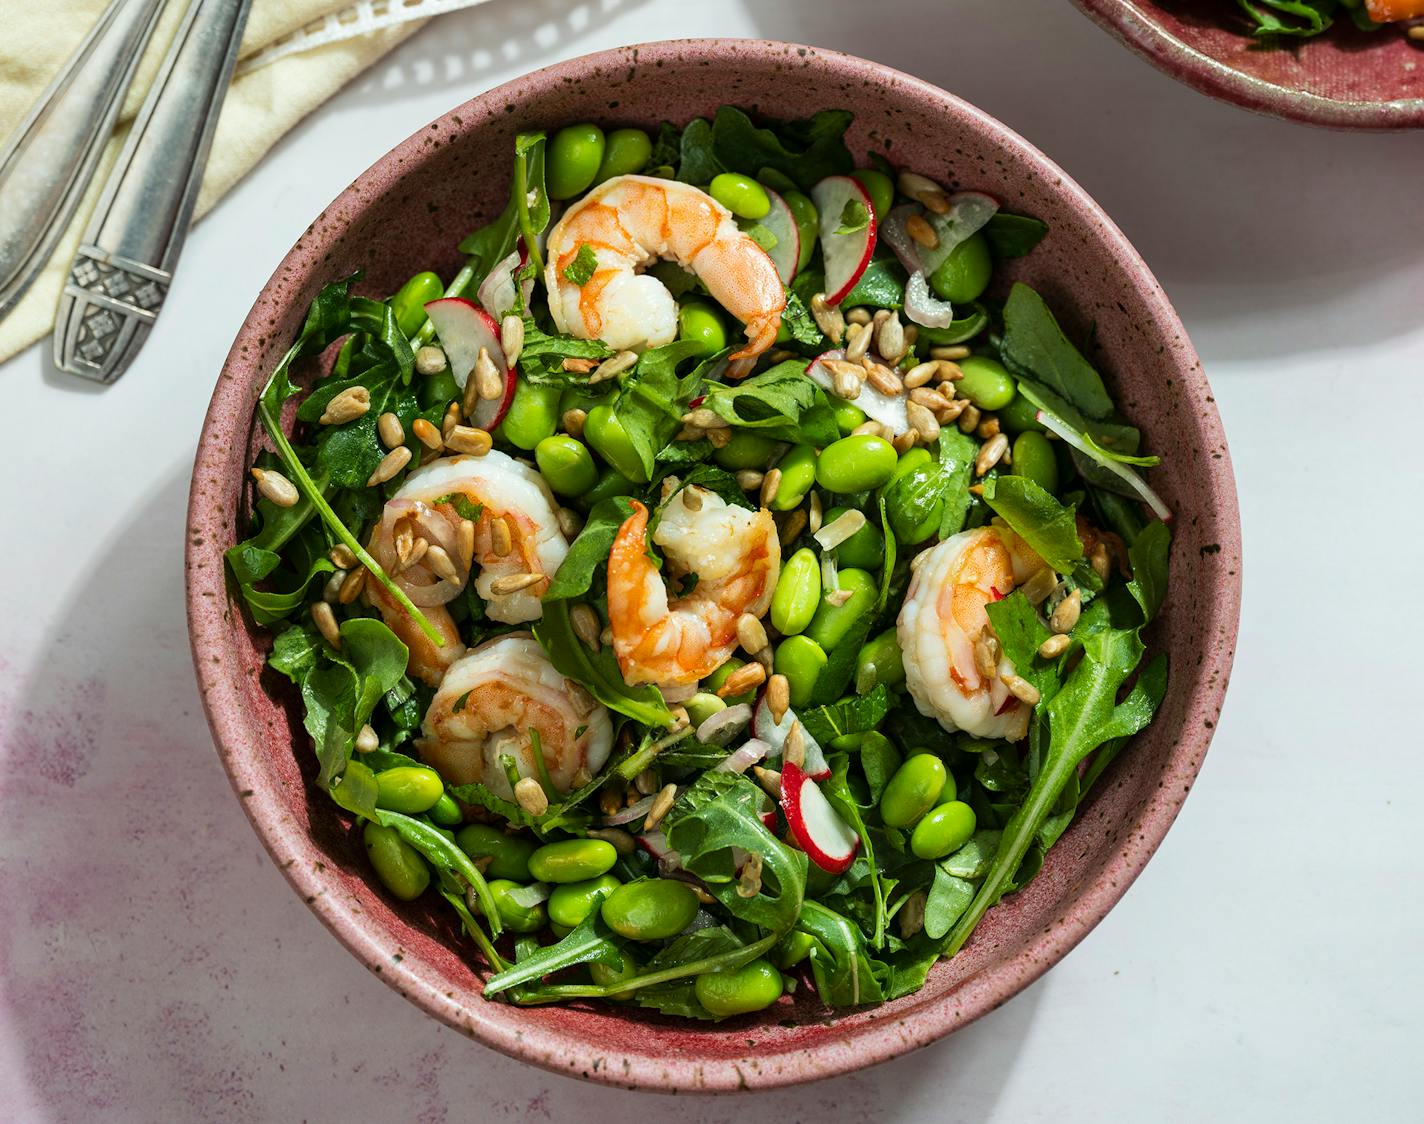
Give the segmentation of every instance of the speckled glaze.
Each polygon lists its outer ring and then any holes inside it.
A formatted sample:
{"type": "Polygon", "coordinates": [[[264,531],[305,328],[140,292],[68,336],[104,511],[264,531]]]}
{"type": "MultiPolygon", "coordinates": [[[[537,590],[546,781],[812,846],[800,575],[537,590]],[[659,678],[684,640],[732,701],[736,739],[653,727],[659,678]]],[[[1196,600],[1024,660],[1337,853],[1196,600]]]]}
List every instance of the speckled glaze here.
{"type": "Polygon", "coordinates": [[[927,1044],[1002,1004],[1070,950],[1126,891],[1171,825],[1199,769],[1223,701],[1237,632],[1240,582],[1239,519],[1229,456],[1214,401],[1191,344],[1158,284],[1118,229],[1056,165],[996,121],[937,88],[886,67],[836,53],[772,42],[715,40],[657,43],[589,56],[536,72],[466,103],[421,130],[382,159],[317,217],[260,294],[218,380],[196,457],[188,517],[187,596],[195,667],[219,754],[252,823],[292,885],[337,937],[376,974],[428,1012],[481,1043],[556,1071],[632,1088],[715,1091],[780,1086],[865,1067],[927,1044]],[[222,550],[237,540],[248,498],[245,471],[261,439],[252,409],[265,378],[298,329],[308,303],[323,282],[365,268],[364,292],[386,294],[419,268],[455,272],[459,238],[503,207],[514,132],[588,119],[647,126],[709,113],[727,101],[770,116],[795,117],[835,105],[854,109],[853,149],[886,151],[893,161],[955,185],[992,191],[1009,208],[1046,219],[1052,234],[1008,273],[1036,285],[1079,340],[1095,327],[1098,360],[1125,411],[1166,461],[1152,479],[1177,513],[1170,596],[1151,640],[1171,654],[1171,685],[1155,724],[1120,757],[1031,885],[992,910],[965,951],[936,967],[922,992],[879,1007],[829,1018],[803,990],[765,1013],[707,1026],[606,1007],[521,1009],[480,998],[480,967],[441,903],[396,904],[374,887],[353,827],[316,786],[296,698],[263,663],[271,637],[246,619],[224,576],[222,550]]]}
{"type": "Polygon", "coordinates": [[[1408,42],[1398,29],[1386,28],[1371,33],[1358,30],[1348,18],[1341,18],[1323,35],[1296,43],[1265,45],[1249,36],[1249,23],[1230,0],[1073,0],[1077,7],[1119,40],[1166,73],[1208,95],[1259,112],[1316,125],[1346,129],[1385,130],[1424,127],[1424,48],[1408,42]]]}

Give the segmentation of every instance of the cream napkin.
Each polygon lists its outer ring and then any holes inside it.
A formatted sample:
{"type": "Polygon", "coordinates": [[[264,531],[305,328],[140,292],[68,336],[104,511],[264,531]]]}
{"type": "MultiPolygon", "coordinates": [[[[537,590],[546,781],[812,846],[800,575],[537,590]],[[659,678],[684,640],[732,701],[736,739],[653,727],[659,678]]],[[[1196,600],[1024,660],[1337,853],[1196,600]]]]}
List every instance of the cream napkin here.
{"type": "MultiPolygon", "coordinates": [[[[421,26],[421,22],[410,22],[283,57],[257,69],[238,73],[223,105],[195,214],[200,217],[250,169],[285,132],[344,85],[421,26]]],[[[9,137],[106,6],[106,0],[53,0],[26,6],[25,18],[7,20],[0,41],[0,145],[9,137]]],[[[169,3],[129,91],[122,114],[123,125],[111,141],[85,199],[56,253],[18,305],[0,323],[0,363],[51,331],[65,271],[72,260],[104,178],[116,158],[124,133],[146,94],[187,5],[169,3]]],[[[240,57],[246,58],[321,18],[350,7],[352,0],[255,0],[245,30],[240,57]]]]}

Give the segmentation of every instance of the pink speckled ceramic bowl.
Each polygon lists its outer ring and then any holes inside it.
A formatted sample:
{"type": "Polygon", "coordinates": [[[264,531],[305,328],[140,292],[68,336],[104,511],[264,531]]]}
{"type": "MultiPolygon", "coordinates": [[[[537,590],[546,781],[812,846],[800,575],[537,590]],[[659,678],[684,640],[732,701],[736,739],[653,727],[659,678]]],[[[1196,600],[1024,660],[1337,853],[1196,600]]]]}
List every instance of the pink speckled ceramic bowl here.
{"type": "Polygon", "coordinates": [[[382,159],[318,216],[258,297],[217,384],[200,443],[190,497],[187,584],[192,645],[202,696],[224,765],[257,832],[298,893],[363,964],[422,1008],[479,1042],[553,1070],[616,1085],[667,1090],[729,1090],[795,1083],[867,1066],[931,1042],[1003,1003],[1071,949],[1128,889],[1172,823],[1199,769],[1223,700],[1237,631],[1240,572],[1239,520],[1230,461],[1213,397],[1185,332],[1150,272],[1111,221],[1055,164],[996,121],[939,89],[874,63],[812,48],[758,41],[690,41],[637,46],[562,63],[488,92],[424,127],[382,159]],[[1052,233],[1009,272],[1036,285],[1080,340],[1094,330],[1098,358],[1123,408],[1166,461],[1152,479],[1178,514],[1170,596],[1152,642],[1171,656],[1171,684],[1157,721],[1116,763],[1030,887],[993,909],[964,953],[936,967],[922,992],[883,1006],[830,1017],[804,994],[762,1014],[707,1027],[610,1007],[521,1009],[480,998],[480,967],[441,906],[396,904],[374,887],[352,825],[312,783],[313,763],[294,697],[262,663],[271,637],[248,621],[224,577],[222,550],[239,538],[247,469],[261,436],[251,414],[261,386],[301,323],[307,304],[323,282],[365,268],[364,291],[387,294],[418,269],[457,270],[459,238],[503,206],[513,134],[590,118],[645,126],[707,114],[726,101],[781,118],[844,105],[858,115],[849,142],[944,181],[991,191],[1010,208],[1046,219],[1052,233]]]}
{"type": "Polygon", "coordinates": [[[1383,130],[1424,127],[1424,47],[1408,42],[1397,26],[1364,33],[1343,16],[1322,36],[1298,42],[1264,43],[1249,36],[1250,25],[1232,0],[1073,0],[1079,9],[1162,71],[1211,96],[1256,111],[1312,124],[1337,128],[1383,130]]]}

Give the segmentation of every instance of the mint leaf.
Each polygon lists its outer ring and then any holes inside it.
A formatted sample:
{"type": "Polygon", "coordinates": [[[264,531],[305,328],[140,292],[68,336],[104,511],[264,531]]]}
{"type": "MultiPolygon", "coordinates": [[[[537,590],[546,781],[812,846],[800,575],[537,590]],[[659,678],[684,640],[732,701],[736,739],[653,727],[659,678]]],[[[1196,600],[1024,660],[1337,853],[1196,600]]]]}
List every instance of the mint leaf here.
{"type": "Polygon", "coordinates": [[[1077,535],[1074,509],[1064,505],[1030,478],[1013,475],[989,477],[984,483],[983,500],[1058,573],[1072,573],[1077,561],[1083,557],[1082,544],[1077,535]]]}
{"type": "Polygon", "coordinates": [[[1067,339],[1042,297],[1022,282],[1014,284],[1004,308],[1004,332],[1001,350],[1002,361],[1017,375],[1030,376],[1040,381],[1090,418],[1104,419],[1113,411],[1113,404],[1099,374],[1067,339]]]}
{"type": "Polygon", "coordinates": [[[573,260],[563,269],[563,276],[571,283],[581,287],[587,284],[594,274],[598,264],[596,254],[588,244],[584,243],[580,245],[579,249],[573,260]]]}

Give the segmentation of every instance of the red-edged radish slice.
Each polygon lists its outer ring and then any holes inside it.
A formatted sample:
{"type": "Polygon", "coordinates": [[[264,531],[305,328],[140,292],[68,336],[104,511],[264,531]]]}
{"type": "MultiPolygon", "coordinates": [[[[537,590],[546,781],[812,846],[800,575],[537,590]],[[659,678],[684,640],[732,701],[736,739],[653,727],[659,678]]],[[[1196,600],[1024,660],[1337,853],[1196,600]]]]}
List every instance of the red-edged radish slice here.
{"type": "Polygon", "coordinates": [[[665,874],[682,869],[682,855],[671,848],[662,830],[656,830],[635,836],[637,844],[657,860],[661,874],[665,874]]]}
{"type": "MultiPolygon", "coordinates": [[[[768,757],[782,754],[785,741],[793,724],[798,720],[796,714],[788,707],[779,724],[774,722],[763,690],[756,703],[753,713],[753,736],[770,747],[767,752],[768,757]]],[[[802,769],[815,780],[822,780],[830,776],[830,769],[821,746],[803,727],[802,731],[805,748],[805,762],[802,769]]]]}
{"type": "Polygon", "coordinates": [[[481,349],[485,348],[504,378],[504,392],[501,398],[480,400],[471,418],[473,424],[488,431],[496,427],[504,417],[514,396],[515,376],[509,368],[499,341],[499,325],[487,312],[469,300],[455,297],[436,300],[425,305],[425,309],[434,326],[456,382],[463,389],[474,367],[481,349]]]}
{"type": "Polygon", "coordinates": [[[769,795],[764,792],[762,794],[760,817],[764,825],[769,829],[775,829],[777,817],[776,805],[769,795]]]}
{"type": "Polygon", "coordinates": [[[857,180],[847,175],[835,175],[824,178],[813,187],[811,195],[820,216],[820,240],[824,259],[825,299],[829,305],[837,305],[849,294],[869,264],[876,244],[877,225],[869,193],[857,180]],[[858,203],[865,208],[866,224],[858,230],[841,233],[847,204],[858,203]]]}
{"type": "Polygon", "coordinates": [[[783,284],[789,285],[796,275],[800,251],[800,233],[793,214],[781,196],[769,188],[764,188],[771,203],[771,211],[759,221],[776,239],[776,243],[768,252],[783,284]]]}
{"type": "Polygon", "coordinates": [[[860,844],[859,837],[840,817],[820,791],[816,783],[794,764],[784,763],[782,771],[781,806],[793,836],[809,858],[825,871],[836,874],[842,873],[852,865],[860,844]]]}
{"type": "MultiPolygon", "coordinates": [[[[910,429],[907,411],[908,396],[888,396],[867,383],[862,383],[859,395],[850,402],[861,409],[868,418],[886,425],[896,437],[910,429]]],[[[829,393],[834,393],[834,380],[830,370],[823,365],[825,360],[842,360],[846,357],[844,349],[834,349],[823,353],[811,361],[806,370],[806,375],[829,393]]]]}

